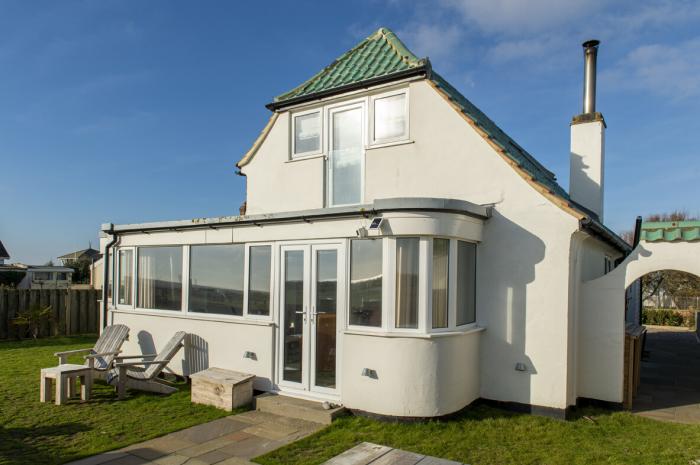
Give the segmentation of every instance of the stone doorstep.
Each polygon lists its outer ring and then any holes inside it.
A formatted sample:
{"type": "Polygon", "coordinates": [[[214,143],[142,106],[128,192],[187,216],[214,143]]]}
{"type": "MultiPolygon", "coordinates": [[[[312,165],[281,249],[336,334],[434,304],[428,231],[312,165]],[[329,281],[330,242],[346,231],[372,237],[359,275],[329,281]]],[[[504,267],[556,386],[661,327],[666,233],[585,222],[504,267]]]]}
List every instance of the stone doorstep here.
{"type": "Polygon", "coordinates": [[[341,406],[334,409],[326,410],[322,407],[322,402],[317,402],[271,393],[265,393],[255,397],[255,406],[258,411],[270,413],[281,416],[299,419],[327,425],[331,424],[334,419],[346,413],[345,407],[341,406]]]}

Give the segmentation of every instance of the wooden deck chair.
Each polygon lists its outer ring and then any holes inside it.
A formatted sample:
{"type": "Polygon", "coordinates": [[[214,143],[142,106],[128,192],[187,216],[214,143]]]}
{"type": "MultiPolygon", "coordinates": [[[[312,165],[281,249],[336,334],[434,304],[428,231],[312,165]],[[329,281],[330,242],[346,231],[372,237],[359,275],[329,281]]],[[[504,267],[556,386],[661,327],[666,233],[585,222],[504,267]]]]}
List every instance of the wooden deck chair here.
{"type": "Polygon", "coordinates": [[[106,326],[100,335],[93,348],[72,350],[54,353],[58,357],[59,365],[63,365],[67,363],[67,356],[83,353],[87,353],[85,364],[94,369],[98,377],[103,377],[108,370],[112,369],[115,358],[121,351],[121,347],[128,337],[129,331],[129,327],[119,324],[106,326]]]}
{"type": "Polygon", "coordinates": [[[106,379],[109,384],[117,388],[118,399],[124,399],[127,388],[164,394],[170,394],[178,390],[163,380],[157,378],[184,344],[187,333],[181,330],[173,336],[158,354],[127,356],[115,356],[115,367],[108,374],[106,379]],[[131,359],[143,359],[135,362],[124,362],[131,359]]]}

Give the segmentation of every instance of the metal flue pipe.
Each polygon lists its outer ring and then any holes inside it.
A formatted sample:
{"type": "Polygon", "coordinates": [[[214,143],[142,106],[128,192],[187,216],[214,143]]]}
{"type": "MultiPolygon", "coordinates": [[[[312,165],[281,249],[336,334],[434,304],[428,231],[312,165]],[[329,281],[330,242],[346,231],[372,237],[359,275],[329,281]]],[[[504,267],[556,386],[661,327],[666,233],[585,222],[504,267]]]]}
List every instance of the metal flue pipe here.
{"type": "Polygon", "coordinates": [[[583,43],[582,45],[584,49],[584,77],[583,100],[583,114],[595,113],[596,95],[596,79],[597,53],[599,42],[598,40],[590,40],[583,43]]]}

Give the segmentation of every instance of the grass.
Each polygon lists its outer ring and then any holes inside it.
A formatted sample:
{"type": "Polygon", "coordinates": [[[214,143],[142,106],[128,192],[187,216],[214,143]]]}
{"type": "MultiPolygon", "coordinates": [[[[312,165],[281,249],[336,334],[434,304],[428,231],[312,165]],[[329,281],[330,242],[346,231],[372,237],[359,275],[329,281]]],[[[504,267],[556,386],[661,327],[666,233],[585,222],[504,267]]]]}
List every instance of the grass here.
{"type": "MultiPolygon", "coordinates": [[[[112,386],[95,383],[92,401],[85,403],[72,401],[62,406],[39,402],[39,369],[57,364],[54,352],[79,348],[92,347],[95,339],[87,337],[64,337],[34,341],[0,342],[0,464],[58,464],[125,446],[231,414],[211,407],[191,404],[189,385],[182,383],[178,392],[169,396],[132,392],[125,401],[117,401],[112,386]]],[[[69,361],[83,363],[79,357],[69,361]]]]}
{"type": "Polygon", "coordinates": [[[421,423],[388,423],[360,417],[345,417],[334,422],[332,426],[313,435],[255,459],[259,463],[265,465],[319,464],[363,441],[371,442],[475,465],[492,464],[682,464],[686,465],[700,458],[700,426],[664,423],[638,417],[626,412],[611,412],[592,409],[583,409],[574,421],[562,421],[527,415],[509,413],[490,407],[479,405],[468,409],[452,420],[421,423]]]}

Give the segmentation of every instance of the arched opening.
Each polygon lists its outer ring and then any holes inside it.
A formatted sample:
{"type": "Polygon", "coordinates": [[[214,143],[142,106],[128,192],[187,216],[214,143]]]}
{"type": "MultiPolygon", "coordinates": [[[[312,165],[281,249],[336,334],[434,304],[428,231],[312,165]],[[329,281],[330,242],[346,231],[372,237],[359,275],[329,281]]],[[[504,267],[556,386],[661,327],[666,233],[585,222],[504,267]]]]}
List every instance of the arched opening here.
{"type": "Polygon", "coordinates": [[[631,397],[632,410],[641,415],[657,419],[700,424],[700,334],[696,320],[700,313],[700,276],[673,268],[648,272],[628,286],[626,290],[625,320],[626,324],[626,354],[636,367],[626,363],[628,377],[632,375],[631,397]]]}

